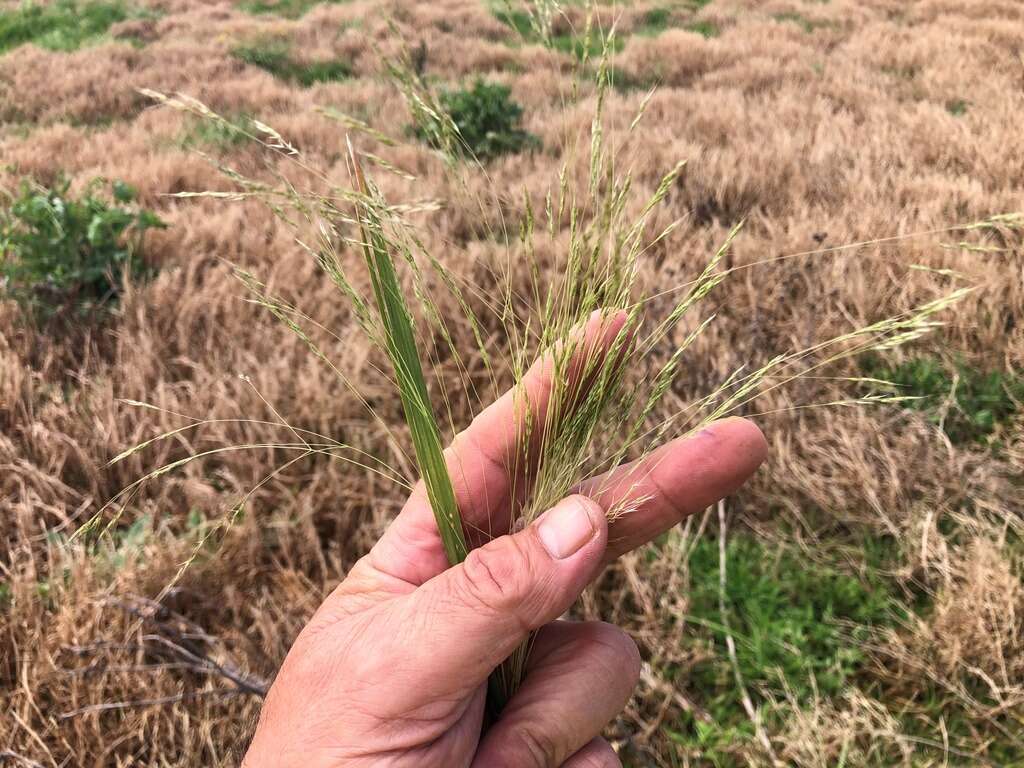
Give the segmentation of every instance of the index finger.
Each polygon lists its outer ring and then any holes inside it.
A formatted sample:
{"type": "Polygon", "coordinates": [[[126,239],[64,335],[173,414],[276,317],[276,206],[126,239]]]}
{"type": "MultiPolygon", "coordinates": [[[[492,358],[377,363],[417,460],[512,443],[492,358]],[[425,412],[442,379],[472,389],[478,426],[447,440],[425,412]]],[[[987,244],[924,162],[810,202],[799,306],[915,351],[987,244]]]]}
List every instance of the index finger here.
{"type": "Polygon", "coordinates": [[[620,466],[581,484],[576,491],[592,498],[605,510],[622,510],[623,514],[613,517],[609,527],[608,561],[651,541],[690,515],[701,511],[737,490],[763,462],[767,453],[767,443],[759,428],[753,422],[737,417],[731,417],[708,425],[696,433],[673,440],[634,462],[620,466]]]}
{"type": "MultiPolygon", "coordinates": [[[[555,353],[550,350],[533,364],[518,384],[478,414],[444,453],[461,516],[471,545],[509,532],[514,501],[527,493],[532,469],[530,458],[540,443],[548,415],[557,367],[555,353]]],[[[448,568],[448,563],[422,480],[418,482],[404,507],[372,550],[371,563],[378,570],[417,586],[448,568]]],[[[596,310],[574,337],[565,342],[575,346],[568,368],[567,391],[571,397],[588,386],[588,374],[613,349],[626,323],[626,312],[596,310]]]]}

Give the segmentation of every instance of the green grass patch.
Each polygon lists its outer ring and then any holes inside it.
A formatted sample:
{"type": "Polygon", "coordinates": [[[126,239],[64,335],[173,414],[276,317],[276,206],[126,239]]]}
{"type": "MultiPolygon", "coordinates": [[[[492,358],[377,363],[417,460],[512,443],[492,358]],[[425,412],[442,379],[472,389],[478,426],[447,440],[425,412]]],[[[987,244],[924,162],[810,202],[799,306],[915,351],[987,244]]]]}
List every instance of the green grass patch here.
{"type": "Polygon", "coordinates": [[[830,22],[817,22],[809,19],[796,12],[784,12],[775,14],[771,18],[781,23],[793,23],[800,27],[806,33],[811,33],[820,28],[831,26],[830,22]]]}
{"type": "Polygon", "coordinates": [[[7,296],[16,299],[31,316],[45,320],[61,315],[83,315],[113,304],[123,290],[125,280],[142,280],[151,273],[140,256],[146,230],[167,226],[155,214],[134,204],[135,191],[121,181],[110,184],[110,195],[100,193],[106,182],[95,180],[77,199],[69,196],[69,181],[63,180],[50,189],[25,183],[0,214],[0,284],[7,296]]]}
{"type": "Polygon", "coordinates": [[[706,21],[699,21],[687,25],[686,29],[692,32],[699,34],[705,38],[712,38],[716,37],[721,33],[717,26],[710,22],[706,21]]]}
{"type": "MultiPolygon", "coordinates": [[[[869,569],[864,578],[812,561],[797,552],[767,546],[749,534],[733,535],[726,548],[725,616],[736,647],[736,662],[754,704],[764,703],[763,691],[772,691],[781,701],[788,692],[800,705],[813,699],[815,692],[824,697],[838,696],[857,674],[864,658],[855,641],[867,628],[889,624],[901,611],[893,586],[869,569]]],[[[703,539],[695,544],[689,562],[691,582],[688,627],[707,642],[715,655],[691,668],[687,683],[696,701],[711,717],[711,723],[687,715],[673,738],[710,756],[752,736],[752,726],[743,707],[726,644],[727,630],[720,604],[719,550],[717,540],[703,539]]]]}
{"type": "Polygon", "coordinates": [[[307,87],[320,83],[340,81],[352,77],[352,70],[349,63],[341,60],[331,59],[309,62],[299,62],[292,57],[289,43],[281,41],[269,41],[235,48],[232,53],[235,58],[264,70],[280,79],[307,87]]]}
{"type": "Polygon", "coordinates": [[[317,4],[339,4],[348,0],[248,0],[241,3],[239,7],[246,12],[257,15],[271,14],[293,19],[301,17],[317,4]]]}
{"type": "MultiPolygon", "coordinates": [[[[594,30],[588,35],[583,31],[562,33],[553,35],[547,40],[542,39],[535,29],[528,12],[518,10],[500,9],[495,12],[496,18],[511,28],[527,43],[541,44],[563,53],[571,54],[580,60],[586,59],[597,59],[603,54],[605,41],[599,31],[594,30]]],[[[624,44],[623,38],[615,37],[610,44],[612,54],[621,51],[624,44]]]]}
{"type": "Polygon", "coordinates": [[[609,80],[612,87],[618,92],[624,94],[639,91],[648,91],[653,87],[658,84],[660,78],[648,76],[638,77],[626,71],[613,66],[609,68],[609,80]]]}
{"type": "Polygon", "coordinates": [[[959,117],[964,115],[967,113],[969,102],[961,98],[947,101],[945,108],[951,115],[959,117]]]}
{"type": "Polygon", "coordinates": [[[960,444],[984,441],[999,425],[1013,415],[1024,398],[1024,376],[1004,371],[981,371],[960,362],[950,366],[933,357],[917,357],[896,365],[889,365],[875,355],[865,359],[865,370],[871,377],[891,382],[898,394],[919,399],[905,401],[904,407],[924,413],[932,423],[940,424],[953,443],[960,444]]]}
{"type": "Polygon", "coordinates": [[[196,119],[192,120],[180,138],[180,145],[187,148],[198,147],[203,147],[220,151],[229,151],[246,143],[249,139],[248,135],[253,134],[255,130],[252,124],[252,116],[245,114],[225,118],[225,121],[208,119],[196,119]]]}
{"type": "Polygon", "coordinates": [[[990,705],[994,714],[980,719],[976,711],[966,707],[963,698],[930,680],[923,680],[910,705],[896,713],[904,733],[931,743],[936,757],[942,754],[942,740],[946,740],[952,748],[967,751],[978,750],[979,743],[984,745],[979,755],[984,761],[960,764],[1015,767],[1024,766],[1024,751],[1019,740],[1019,720],[1012,712],[1007,712],[992,697],[992,690],[986,682],[978,678],[963,681],[971,696],[990,705]]]}
{"type": "MultiPolygon", "coordinates": [[[[481,161],[505,154],[514,153],[539,146],[539,138],[520,128],[523,108],[511,98],[511,90],[505,85],[489,83],[478,78],[471,88],[445,91],[440,94],[440,103],[458,129],[465,149],[481,161]]],[[[428,143],[438,145],[427,129],[418,125],[414,130],[415,135],[428,143]]]]}
{"type": "Polygon", "coordinates": [[[536,41],[536,35],[529,15],[526,11],[503,8],[495,11],[495,15],[498,20],[510,27],[522,37],[527,40],[532,41],[536,41]]]}
{"type": "Polygon", "coordinates": [[[125,4],[117,0],[91,0],[85,3],[74,0],[59,0],[45,5],[34,2],[26,2],[13,10],[0,12],[0,54],[24,44],[31,43],[50,50],[71,51],[102,38],[114,23],[141,16],[139,12],[130,10],[125,4]]]}
{"type": "Polygon", "coordinates": [[[636,28],[635,33],[642,36],[655,36],[667,30],[672,24],[672,13],[670,9],[666,8],[654,8],[645,12],[636,28]]]}
{"type": "MultiPolygon", "coordinates": [[[[581,61],[585,59],[592,60],[600,58],[604,51],[605,42],[599,34],[595,33],[588,35],[583,33],[573,34],[568,33],[551,36],[550,47],[556,51],[571,54],[581,61]]],[[[616,53],[622,50],[625,41],[620,37],[616,37],[609,41],[610,53],[616,53]]]]}

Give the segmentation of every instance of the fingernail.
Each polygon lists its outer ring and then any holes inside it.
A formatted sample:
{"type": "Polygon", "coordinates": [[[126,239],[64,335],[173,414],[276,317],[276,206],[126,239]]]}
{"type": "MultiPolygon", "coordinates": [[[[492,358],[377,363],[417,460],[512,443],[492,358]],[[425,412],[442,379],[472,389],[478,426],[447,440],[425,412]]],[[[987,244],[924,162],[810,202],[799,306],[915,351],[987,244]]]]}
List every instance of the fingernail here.
{"type": "Polygon", "coordinates": [[[595,535],[595,525],[591,515],[598,511],[595,503],[580,496],[573,496],[563,500],[543,515],[539,521],[537,531],[543,545],[552,558],[559,560],[568,558],[575,553],[595,535]]]}

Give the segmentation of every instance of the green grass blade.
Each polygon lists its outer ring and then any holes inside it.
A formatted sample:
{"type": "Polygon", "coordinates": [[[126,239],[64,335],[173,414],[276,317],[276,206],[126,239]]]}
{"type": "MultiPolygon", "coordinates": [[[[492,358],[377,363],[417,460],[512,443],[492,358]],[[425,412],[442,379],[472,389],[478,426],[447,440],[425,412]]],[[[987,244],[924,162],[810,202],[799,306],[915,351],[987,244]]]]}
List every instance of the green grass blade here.
{"type": "Polygon", "coordinates": [[[405,417],[410,430],[416,457],[449,563],[453,565],[465,559],[468,549],[452,484],[443,454],[440,431],[433,413],[417,348],[410,312],[399,284],[389,245],[379,216],[370,202],[369,190],[355,154],[349,151],[359,192],[365,197],[358,204],[357,218],[362,232],[363,249],[384,331],[385,346],[393,366],[405,417]]]}

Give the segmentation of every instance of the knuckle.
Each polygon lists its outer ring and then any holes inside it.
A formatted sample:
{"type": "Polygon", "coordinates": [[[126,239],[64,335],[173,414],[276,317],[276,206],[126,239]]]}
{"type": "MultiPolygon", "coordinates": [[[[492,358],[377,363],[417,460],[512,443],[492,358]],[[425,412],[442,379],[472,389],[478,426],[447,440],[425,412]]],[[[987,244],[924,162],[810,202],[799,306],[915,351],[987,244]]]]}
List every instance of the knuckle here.
{"type": "Polygon", "coordinates": [[[463,584],[469,600],[474,604],[481,605],[502,612],[512,609],[518,604],[525,590],[524,572],[528,561],[513,537],[505,537],[470,552],[463,564],[463,584]]]}
{"type": "Polygon", "coordinates": [[[553,768],[560,765],[564,756],[559,740],[551,734],[525,727],[517,732],[515,738],[506,754],[512,759],[509,765],[514,765],[518,768],[553,768]]]}
{"type": "Polygon", "coordinates": [[[603,739],[590,744],[568,762],[564,768],[621,768],[622,764],[613,749],[603,739]]]}

